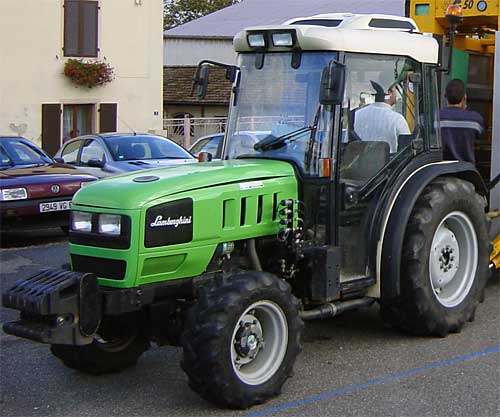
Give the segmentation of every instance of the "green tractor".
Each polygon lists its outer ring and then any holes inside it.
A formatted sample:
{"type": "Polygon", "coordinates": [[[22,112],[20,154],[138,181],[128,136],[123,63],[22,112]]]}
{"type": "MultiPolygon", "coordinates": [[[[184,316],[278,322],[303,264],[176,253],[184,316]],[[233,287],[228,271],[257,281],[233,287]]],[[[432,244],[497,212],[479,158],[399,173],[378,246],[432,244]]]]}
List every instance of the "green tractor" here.
{"type": "MultiPolygon", "coordinates": [[[[93,375],[119,371],[134,364],[151,344],[183,346],[182,366],[189,379],[189,386],[206,399],[226,408],[247,408],[278,395],[299,354],[304,320],[330,318],[342,312],[379,303],[383,320],[391,326],[418,335],[446,336],[473,319],[487,280],[490,243],[485,213],[487,189],[472,163],[442,160],[438,114],[438,44],[432,37],[421,34],[411,19],[391,16],[335,15],[317,20],[308,19],[277,26],[249,28],[235,38],[239,66],[223,65],[234,86],[222,160],[133,173],[102,180],[82,188],[74,197],[71,213],[70,244],[71,270],[46,270],[19,282],[3,294],[3,305],[20,311],[20,320],[5,324],[4,332],[51,345],[51,352],[67,366],[93,375]],[[361,115],[379,93],[377,85],[397,97],[393,110],[409,129],[384,138],[368,128],[374,137],[360,137],[359,131],[367,128],[361,115]]],[[[199,95],[204,95],[213,61],[201,62],[195,81],[199,95]]]]}

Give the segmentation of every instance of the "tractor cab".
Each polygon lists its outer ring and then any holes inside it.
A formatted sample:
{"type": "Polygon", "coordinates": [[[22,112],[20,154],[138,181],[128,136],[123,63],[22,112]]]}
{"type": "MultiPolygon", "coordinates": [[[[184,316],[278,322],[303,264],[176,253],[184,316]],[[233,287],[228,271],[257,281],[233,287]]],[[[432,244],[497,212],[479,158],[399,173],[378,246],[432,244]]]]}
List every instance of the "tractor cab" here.
{"type": "MultiPolygon", "coordinates": [[[[301,238],[330,248],[341,267],[337,283],[311,297],[323,301],[338,297],[343,289],[357,291],[376,282],[376,265],[369,261],[371,223],[384,191],[392,187],[398,175],[414,158],[435,162],[441,159],[437,115],[438,104],[436,76],[438,44],[432,37],[420,34],[411,19],[382,15],[333,14],[294,19],[281,26],[248,28],[236,37],[234,43],[239,56],[238,65],[229,71],[234,77],[234,91],[223,151],[223,159],[279,159],[293,164],[299,183],[300,204],[307,208],[297,220],[301,238]]],[[[211,64],[202,62],[198,74],[204,73],[201,68],[211,64]]]]}

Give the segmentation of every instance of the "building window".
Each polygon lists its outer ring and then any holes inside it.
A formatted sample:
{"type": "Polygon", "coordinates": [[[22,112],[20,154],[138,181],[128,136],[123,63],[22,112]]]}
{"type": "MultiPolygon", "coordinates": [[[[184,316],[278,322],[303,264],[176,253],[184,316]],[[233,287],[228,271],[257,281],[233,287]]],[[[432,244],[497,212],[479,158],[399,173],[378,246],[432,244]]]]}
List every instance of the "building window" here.
{"type": "Polygon", "coordinates": [[[98,1],[82,0],[65,0],[64,5],[64,55],[74,57],[98,57],[98,1]]]}
{"type": "Polygon", "coordinates": [[[77,136],[93,133],[93,123],[94,105],[90,104],[80,104],[76,105],[63,105],[63,142],[77,136]]]}

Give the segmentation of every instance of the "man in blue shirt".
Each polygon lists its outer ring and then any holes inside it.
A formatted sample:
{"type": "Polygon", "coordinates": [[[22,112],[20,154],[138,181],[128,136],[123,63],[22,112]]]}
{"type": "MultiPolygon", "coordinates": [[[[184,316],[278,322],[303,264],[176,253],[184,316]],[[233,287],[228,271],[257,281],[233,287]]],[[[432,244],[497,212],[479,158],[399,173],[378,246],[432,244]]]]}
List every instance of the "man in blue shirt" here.
{"type": "Polygon", "coordinates": [[[446,98],[448,102],[448,107],[444,108],[440,111],[441,127],[444,159],[451,160],[458,160],[475,163],[474,143],[484,131],[484,122],[482,116],[475,111],[467,110],[466,105],[466,97],[465,84],[459,79],[454,79],[447,84],[446,91],[446,98]]]}

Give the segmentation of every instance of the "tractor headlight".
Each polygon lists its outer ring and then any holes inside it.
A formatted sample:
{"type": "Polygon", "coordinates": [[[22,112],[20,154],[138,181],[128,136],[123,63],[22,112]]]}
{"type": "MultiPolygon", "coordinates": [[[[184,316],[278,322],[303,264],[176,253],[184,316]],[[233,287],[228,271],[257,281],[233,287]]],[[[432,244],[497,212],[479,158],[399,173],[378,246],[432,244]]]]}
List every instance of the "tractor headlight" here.
{"type": "Polygon", "coordinates": [[[99,233],[107,234],[112,235],[116,235],[114,236],[120,235],[121,231],[121,215],[104,214],[100,214],[98,221],[98,229],[99,233]]]}
{"type": "Polygon", "coordinates": [[[7,201],[18,200],[27,199],[27,192],[26,188],[12,188],[10,189],[2,189],[0,195],[0,201],[7,201]]]}
{"type": "Polygon", "coordinates": [[[75,231],[84,232],[92,232],[92,213],[89,212],[73,211],[71,215],[71,230],[75,231]]]}

